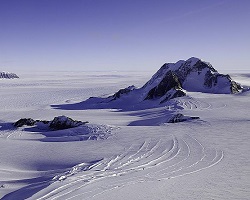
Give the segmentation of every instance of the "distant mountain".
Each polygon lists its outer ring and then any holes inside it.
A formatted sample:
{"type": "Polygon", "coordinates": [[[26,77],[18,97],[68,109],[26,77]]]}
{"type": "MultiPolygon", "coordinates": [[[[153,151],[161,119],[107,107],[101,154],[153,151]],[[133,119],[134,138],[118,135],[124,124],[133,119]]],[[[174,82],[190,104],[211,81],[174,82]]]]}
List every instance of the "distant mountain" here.
{"type": "Polygon", "coordinates": [[[3,79],[9,79],[20,78],[14,73],[4,72],[0,72],[0,78],[3,79]]]}

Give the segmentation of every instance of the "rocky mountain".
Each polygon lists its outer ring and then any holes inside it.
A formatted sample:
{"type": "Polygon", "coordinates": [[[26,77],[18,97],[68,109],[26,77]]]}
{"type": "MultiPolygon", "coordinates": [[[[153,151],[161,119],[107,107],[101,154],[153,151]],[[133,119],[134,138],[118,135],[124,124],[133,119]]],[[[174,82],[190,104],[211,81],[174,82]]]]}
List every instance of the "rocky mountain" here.
{"type": "Polygon", "coordinates": [[[141,101],[156,99],[161,100],[158,102],[162,103],[177,97],[181,97],[186,95],[185,91],[196,92],[212,93],[223,94],[232,94],[240,92],[243,88],[239,84],[232,80],[229,75],[220,74],[218,71],[213,68],[211,64],[200,59],[193,57],[185,61],[181,60],[175,63],[167,63],[162,66],[142,88],[136,89],[133,87],[129,87],[121,90],[113,96],[113,100],[121,97],[127,95],[132,92],[133,94],[140,93],[141,101]]]}
{"type": "Polygon", "coordinates": [[[173,85],[175,89],[184,89],[188,91],[196,92],[215,93],[227,94],[240,92],[242,88],[239,84],[232,80],[230,76],[218,73],[218,71],[214,69],[210,63],[201,60],[193,57],[185,61],[181,60],[176,63],[167,63],[162,66],[153,76],[143,87],[148,89],[157,88],[161,85],[167,80],[168,86],[171,82],[173,84],[178,82],[178,87],[175,85],[173,85]]]}
{"type": "Polygon", "coordinates": [[[14,73],[4,72],[0,72],[0,79],[9,79],[20,78],[14,73]]]}
{"type": "MultiPolygon", "coordinates": [[[[159,69],[145,85],[140,88],[137,88],[133,85],[123,89],[121,89],[113,95],[106,97],[91,97],[83,102],[71,105],[70,103],[62,107],[66,109],[75,109],[75,107],[81,107],[82,109],[103,108],[110,108],[128,110],[142,109],[151,108],[159,105],[165,103],[166,106],[173,106],[178,109],[178,105],[174,102],[169,100],[186,96],[188,92],[198,92],[222,94],[234,94],[242,91],[241,85],[232,80],[229,75],[220,74],[218,71],[213,68],[211,64],[200,59],[193,57],[187,60],[181,60],[175,63],[166,63],[159,69]]],[[[54,107],[59,108],[56,105],[54,107]]]]}

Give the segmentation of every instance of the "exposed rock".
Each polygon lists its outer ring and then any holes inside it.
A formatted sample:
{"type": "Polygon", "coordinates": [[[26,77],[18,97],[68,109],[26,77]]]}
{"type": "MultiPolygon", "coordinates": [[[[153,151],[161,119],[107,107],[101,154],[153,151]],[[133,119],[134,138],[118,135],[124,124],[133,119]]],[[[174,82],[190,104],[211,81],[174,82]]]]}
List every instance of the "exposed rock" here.
{"type": "Polygon", "coordinates": [[[194,117],[184,116],[183,114],[179,113],[175,115],[170,118],[167,123],[175,123],[182,122],[195,119],[199,119],[199,117],[194,117]]]}
{"type": "Polygon", "coordinates": [[[240,92],[238,91],[243,91],[243,87],[238,83],[234,81],[231,81],[231,92],[234,94],[240,92]]]}
{"type": "Polygon", "coordinates": [[[77,121],[65,116],[57,116],[59,117],[55,117],[50,123],[49,127],[53,129],[58,130],[72,128],[80,126],[85,124],[89,122],[87,122],[77,121]]]}
{"type": "Polygon", "coordinates": [[[0,72],[0,78],[5,79],[10,79],[19,78],[16,74],[7,72],[0,72]]]}
{"type": "Polygon", "coordinates": [[[43,120],[36,120],[36,122],[40,122],[44,124],[49,124],[50,122],[51,121],[43,120]]]}
{"type": "Polygon", "coordinates": [[[191,74],[192,72],[196,72],[199,75],[201,75],[203,70],[205,69],[206,71],[210,72],[209,74],[217,73],[217,72],[212,66],[210,63],[202,61],[200,59],[192,57],[183,63],[180,67],[175,70],[175,72],[179,78],[182,84],[186,80],[187,76],[191,74]]]}
{"type": "Polygon", "coordinates": [[[170,93],[172,94],[168,94],[168,97],[164,99],[172,99],[169,97],[180,96],[185,96],[185,94],[183,91],[181,94],[180,89],[181,91],[181,85],[177,76],[170,70],[166,74],[159,84],[151,89],[148,93],[145,99],[145,100],[149,99],[153,99],[162,97],[167,94],[170,90],[172,90],[174,91],[170,93]]]}
{"type": "Polygon", "coordinates": [[[57,116],[59,117],[55,117],[52,121],[42,120],[36,120],[29,118],[23,118],[14,123],[14,126],[17,127],[21,127],[25,125],[28,126],[32,126],[37,125],[40,123],[42,123],[46,125],[50,128],[56,130],[66,129],[80,126],[85,124],[89,122],[87,122],[77,121],[65,116],[57,116]]]}
{"type": "Polygon", "coordinates": [[[134,87],[136,86],[132,85],[128,87],[127,88],[121,89],[113,95],[111,96],[112,100],[110,101],[115,100],[116,100],[116,99],[121,97],[121,95],[127,94],[134,90],[136,88],[134,87]]]}
{"type": "Polygon", "coordinates": [[[30,126],[31,126],[35,125],[36,121],[30,118],[23,118],[14,123],[14,126],[17,127],[21,127],[25,125],[30,126]]]}

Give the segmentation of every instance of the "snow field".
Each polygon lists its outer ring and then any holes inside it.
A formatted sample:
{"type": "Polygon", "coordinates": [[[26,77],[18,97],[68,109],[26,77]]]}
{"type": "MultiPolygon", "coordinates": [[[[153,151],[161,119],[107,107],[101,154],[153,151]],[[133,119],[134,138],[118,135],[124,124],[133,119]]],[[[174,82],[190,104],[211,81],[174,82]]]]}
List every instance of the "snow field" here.
{"type": "MultiPolygon", "coordinates": [[[[32,77],[31,74],[20,74],[21,80],[4,80],[0,90],[3,97],[0,101],[2,108],[0,114],[0,144],[1,148],[0,177],[0,196],[4,199],[126,199],[234,199],[244,200],[249,198],[249,146],[250,114],[248,105],[250,96],[249,92],[237,95],[208,94],[189,92],[187,97],[175,99],[177,106],[167,106],[144,110],[126,111],[122,112],[115,109],[69,110],[55,109],[50,105],[73,103],[77,103],[86,99],[90,96],[95,96],[112,93],[125,86],[133,84],[141,85],[149,78],[148,74],[125,73],[120,76],[115,73],[92,73],[90,78],[86,72],[78,73],[61,73],[38,74],[32,77]],[[49,120],[61,115],[65,115],[75,119],[90,122],[88,127],[79,127],[67,130],[54,132],[32,127],[13,129],[11,123],[22,117],[30,117],[36,119],[45,119],[49,120]],[[199,120],[190,121],[173,124],[164,124],[164,119],[168,118],[169,114],[177,111],[190,116],[200,116],[199,120]],[[84,137],[89,134],[97,135],[104,135],[97,140],[84,137]]],[[[245,85],[250,85],[250,81],[244,76],[237,75],[239,80],[244,79],[245,85]]]]}

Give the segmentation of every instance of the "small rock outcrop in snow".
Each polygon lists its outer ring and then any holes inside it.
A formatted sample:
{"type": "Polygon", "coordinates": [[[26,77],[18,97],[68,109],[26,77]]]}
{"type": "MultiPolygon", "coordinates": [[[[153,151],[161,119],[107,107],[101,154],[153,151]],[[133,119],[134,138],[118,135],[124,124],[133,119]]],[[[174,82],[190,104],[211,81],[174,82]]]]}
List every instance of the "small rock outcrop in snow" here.
{"type": "Polygon", "coordinates": [[[40,120],[36,120],[29,118],[22,118],[13,124],[16,127],[21,127],[25,125],[28,126],[33,126],[38,124],[36,123],[39,123],[48,124],[49,128],[53,129],[54,130],[60,130],[77,127],[85,124],[89,122],[87,122],[77,121],[65,116],[57,116],[59,117],[55,117],[52,121],[40,120]]]}
{"type": "Polygon", "coordinates": [[[57,116],[59,117],[55,117],[50,123],[49,127],[56,130],[60,130],[65,129],[77,127],[83,125],[87,123],[88,122],[77,121],[65,116],[57,116]]]}
{"type": "Polygon", "coordinates": [[[199,117],[194,117],[186,116],[182,115],[184,114],[178,113],[174,115],[168,120],[167,124],[168,123],[175,123],[182,122],[195,119],[199,119],[199,117]]]}
{"type": "Polygon", "coordinates": [[[36,121],[30,118],[22,118],[13,124],[15,125],[13,126],[17,127],[21,127],[25,125],[30,126],[31,126],[35,125],[36,121]]]}
{"type": "Polygon", "coordinates": [[[14,73],[4,72],[0,72],[0,78],[3,79],[9,79],[20,78],[14,73]]]}

